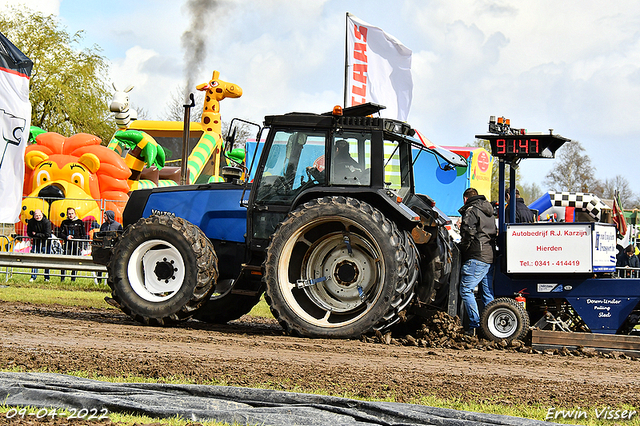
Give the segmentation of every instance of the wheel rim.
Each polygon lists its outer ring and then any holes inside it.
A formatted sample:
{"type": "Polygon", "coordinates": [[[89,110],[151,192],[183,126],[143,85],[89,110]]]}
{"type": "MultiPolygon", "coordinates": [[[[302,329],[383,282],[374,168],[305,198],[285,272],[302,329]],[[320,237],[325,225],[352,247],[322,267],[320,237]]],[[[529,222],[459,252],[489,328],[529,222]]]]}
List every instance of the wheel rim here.
{"type": "Polygon", "coordinates": [[[135,293],[143,299],[152,302],[160,302],[170,299],[183,286],[185,275],[185,265],[182,255],[176,247],[166,241],[157,239],[144,242],[135,249],[130,257],[127,270],[130,284],[135,293]]]}
{"type": "Polygon", "coordinates": [[[504,339],[512,337],[518,327],[518,317],[512,310],[505,308],[499,308],[491,312],[488,318],[488,329],[496,338],[504,339]]]}
{"type": "Polygon", "coordinates": [[[381,249],[369,232],[354,222],[344,218],[331,217],[312,221],[294,233],[288,240],[283,249],[278,266],[278,285],[288,305],[299,317],[316,326],[332,328],[341,327],[356,321],[372,309],[382,292],[385,267],[381,249]],[[299,288],[300,282],[304,283],[304,288],[299,288]]]}

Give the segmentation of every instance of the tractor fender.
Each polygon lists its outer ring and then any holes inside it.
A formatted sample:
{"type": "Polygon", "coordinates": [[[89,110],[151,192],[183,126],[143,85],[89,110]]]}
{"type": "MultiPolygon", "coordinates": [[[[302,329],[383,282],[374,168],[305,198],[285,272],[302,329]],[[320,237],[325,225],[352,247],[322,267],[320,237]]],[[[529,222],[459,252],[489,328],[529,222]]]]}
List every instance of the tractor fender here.
{"type": "Polygon", "coordinates": [[[387,217],[395,222],[398,227],[409,232],[420,223],[420,215],[415,212],[402,202],[398,203],[395,193],[393,191],[382,189],[374,190],[376,189],[365,190],[361,187],[323,187],[319,188],[312,188],[299,195],[292,204],[290,211],[294,210],[299,206],[312,199],[322,198],[326,196],[345,196],[357,199],[366,202],[382,212],[387,217]]]}

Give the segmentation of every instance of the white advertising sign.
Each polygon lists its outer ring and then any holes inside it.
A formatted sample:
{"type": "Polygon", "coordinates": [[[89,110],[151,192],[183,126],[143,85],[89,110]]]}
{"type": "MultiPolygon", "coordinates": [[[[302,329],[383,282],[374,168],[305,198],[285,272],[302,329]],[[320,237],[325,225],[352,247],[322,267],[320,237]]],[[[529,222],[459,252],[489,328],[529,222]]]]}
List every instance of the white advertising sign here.
{"type": "Polygon", "coordinates": [[[507,273],[561,273],[592,272],[592,244],[591,224],[540,223],[538,224],[528,224],[508,225],[506,237],[507,255],[507,273]]]}
{"type": "Polygon", "coordinates": [[[593,272],[611,272],[615,271],[616,263],[616,257],[617,251],[616,246],[617,242],[616,235],[616,228],[614,224],[606,224],[596,223],[594,225],[593,236],[593,272]]]}

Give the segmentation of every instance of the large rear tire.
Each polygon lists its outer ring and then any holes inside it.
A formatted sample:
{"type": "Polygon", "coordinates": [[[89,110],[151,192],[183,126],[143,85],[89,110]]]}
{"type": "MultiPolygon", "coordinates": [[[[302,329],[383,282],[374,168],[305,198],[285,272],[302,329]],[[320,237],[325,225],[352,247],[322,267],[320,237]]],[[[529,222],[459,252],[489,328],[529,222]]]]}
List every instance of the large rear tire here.
{"type": "Polygon", "coordinates": [[[368,204],[351,198],[336,196],[309,201],[291,213],[272,236],[265,262],[266,299],[274,316],[286,331],[295,335],[330,338],[354,338],[373,329],[385,330],[398,321],[399,313],[410,302],[418,274],[415,256],[414,248],[401,231],[379,211],[368,204]]]}
{"type": "Polygon", "coordinates": [[[139,322],[146,324],[166,325],[187,319],[209,298],[218,275],[217,258],[212,244],[203,232],[196,226],[180,218],[161,215],[141,219],[126,230],[115,248],[108,266],[109,277],[108,283],[112,291],[112,296],[123,311],[139,322]]]}
{"type": "Polygon", "coordinates": [[[487,338],[493,341],[497,341],[504,340],[508,342],[518,339],[523,339],[526,335],[529,329],[529,317],[526,311],[521,304],[510,298],[500,298],[494,300],[486,306],[482,314],[481,321],[481,326],[484,333],[487,338]]]}

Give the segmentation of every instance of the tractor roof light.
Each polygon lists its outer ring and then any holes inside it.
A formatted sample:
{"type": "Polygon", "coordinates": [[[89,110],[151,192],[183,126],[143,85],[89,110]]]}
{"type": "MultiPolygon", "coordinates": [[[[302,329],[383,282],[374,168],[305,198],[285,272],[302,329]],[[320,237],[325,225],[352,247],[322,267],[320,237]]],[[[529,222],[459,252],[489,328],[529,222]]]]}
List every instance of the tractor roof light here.
{"type": "Polygon", "coordinates": [[[392,133],[400,133],[401,129],[400,124],[390,120],[385,122],[385,130],[392,133]]]}
{"type": "Polygon", "coordinates": [[[385,120],[384,125],[384,130],[388,132],[405,136],[415,136],[415,131],[410,125],[406,123],[393,120],[385,120]]]}
{"type": "Polygon", "coordinates": [[[342,116],[343,114],[343,110],[341,106],[339,105],[334,106],[334,107],[332,112],[333,116],[342,116]]]}

